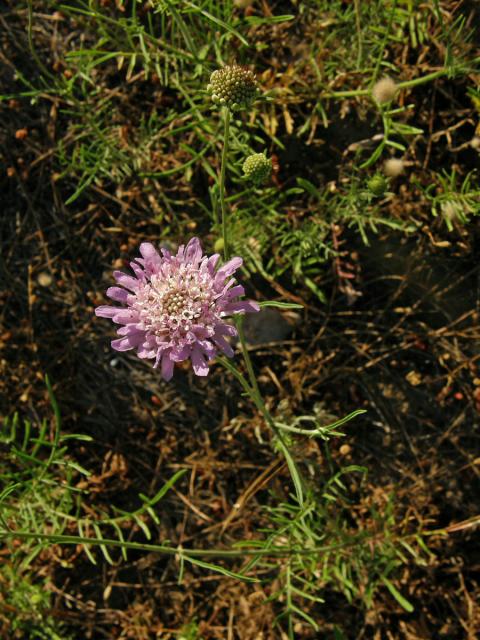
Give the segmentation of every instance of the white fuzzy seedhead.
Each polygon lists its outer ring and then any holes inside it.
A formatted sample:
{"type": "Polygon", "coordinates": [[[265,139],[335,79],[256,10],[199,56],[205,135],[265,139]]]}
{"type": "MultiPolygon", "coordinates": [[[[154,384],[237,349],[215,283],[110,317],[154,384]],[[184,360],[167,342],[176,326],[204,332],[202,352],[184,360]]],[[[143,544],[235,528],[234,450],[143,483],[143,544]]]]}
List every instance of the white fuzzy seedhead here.
{"type": "Polygon", "coordinates": [[[475,135],[471,140],[470,142],[470,146],[474,149],[478,151],[480,151],[480,137],[479,135],[475,135]]]}
{"type": "Polygon", "coordinates": [[[377,103],[381,105],[391,102],[394,98],[398,90],[398,86],[392,78],[388,77],[385,77],[377,81],[372,90],[372,96],[377,103]]]}
{"type": "Polygon", "coordinates": [[[390,158],[385,161],[384,166],[384,171],[385,175],[392,178],[397,177],[403,173],[405,167],[405,163],[403,159],[397,158],[390,158]]]}

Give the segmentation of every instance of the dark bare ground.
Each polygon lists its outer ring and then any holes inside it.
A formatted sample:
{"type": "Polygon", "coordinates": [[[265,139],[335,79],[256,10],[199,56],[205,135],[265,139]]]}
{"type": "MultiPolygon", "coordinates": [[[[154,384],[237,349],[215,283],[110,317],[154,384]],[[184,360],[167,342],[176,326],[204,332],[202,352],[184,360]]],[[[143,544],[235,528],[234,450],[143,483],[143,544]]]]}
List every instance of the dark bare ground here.
{"type": "MultiPolygon", "coordinates": [[[[113,184],[98,185],[69,208],[64,203],[71,192],[64,181],[56,182],[53,149],[67,127],[54,98],[43,97],[33,106],[25,99],[3,105],[2,159],[0,182],[3,204],[0,230],[2,279],[0,352],[2,415],[18,410],[34,418],[50,411],[42,379],[47,372],[52,380],[66,431],[91,434],[95,441],[71,453],[94,474],[84,484],[92,504],[134,509],[139,491],[150,496],[180,467],[190,470],[163,502],[155,539],[201,548],[222,547],[255,536],[266,519],[261,507],[286,488],[287,476],[281,472],[257,491],[223,533],[221,525],[231,515],[234,503],[276,458],[260,419],[246,401],[240,400],[235,382],[216,366],[207,380],[196,379],[188,368],[177,372],[173,384],[162,383],[155,371],[132,356],[110,352],[106,327],[94,319],[93,308],[102,301],[112,268],[124,266],[141,240],[157,241],[163,230],[154,219],[140,180],[131,179],[120,198],[113,184]],[[25,127],[29,133],[25,140],[15,134],[25,127]]],[[[319,637],[305,626],[297,627],[298,638],[333,637],[335,624],[351,639],[475,639],[480,629],[479,555],[474,522],[479,512],[479,424],[480,396],[478,222],[456,230],[446,238],[438,221],[409,237],[393,231],[372,237],[367,248],[351,230],[340,235],[345,259],[355,264],[354,289],[362,294],[349,306],[334,268],[327,263],[322,284],[330,302],[324,307],[286,279],[281,285],[305,301],[305,311],[286,340],[252,347],[254,363],[271,407],[286,399],[292,411],[307,412],[319,401],[327,414],[342,415],[361,407],[369,411],[346,427],[347,438],[332,443],[333,462],[367,465],[368,481],[352,485],[352,518],[358,527],[370,528],[369,507],[383,510],[393,494],[399,530],[446,528],[447,535],[429,540],[432,556],[423,567],[411,562],[401,569],[397,584],[416,609],[408,615],[386,591],[379,591],[371,611],[327,589],[324,605],[313,606],[310,612],[325,632],[319,637]]],[[[204,638],[276,639],[282,636],[271,626],[278,609],[262,602],[274,587],[249,586],[195,569],[186,570],[182,585],[177,584],[178,566],[174,559],[131,553],[128,561],[112,568],[101,560],[93,567],[79,549],[53,546],[36,559],[35,569],[55,593],[52,615],[66,622],[75,638],[173,638],[184,623],[196,618],[204,638]]],[[[394,207],[424,218],[426,203],[417,201],[406,179],[401,179],[394,207]]],[[[19,59],[25,51],[11,40],[19,25],[7,10],[2,19],[10,25],[3,37],[11,49],[9,59],[35,75],[35,64],[19,59]]],[[[302,454],[322,473],[327,468],[319,448],[311,444],[302,454]]],[[[282,161],[289,171],[302,162],[301,149],[293,145],[282,161]]],[[[366,135],[339,122],[343,147],[366,135]]],[[[256,279],[251,292],[260,299],[273,296],[268,284],[256,279]]],[[[467,171],[479,159],[468,150],[456,158],[467,171]]],[[[440,110],[435,128],[450,126],[453,113],[440,110]]],[[[16,88],[8,64],[0,74],[10,92],[16,88]]],[[[445,148],[430,151],[429,163],[447,161],[445,148]]],[[[439,93],[453,99],[462,93],[444,81],[439,93]]],[[[429,87],[415,94],[420,109],[429,102],[429,87]]],[[[134,526],[130,539],[141,539],[141,532],[134,526]]],[[[335,156],[338,134],[329,144],[335,156]]],[[[185,225],[196,221],[191,213],[185,216],[185,225]]]]}

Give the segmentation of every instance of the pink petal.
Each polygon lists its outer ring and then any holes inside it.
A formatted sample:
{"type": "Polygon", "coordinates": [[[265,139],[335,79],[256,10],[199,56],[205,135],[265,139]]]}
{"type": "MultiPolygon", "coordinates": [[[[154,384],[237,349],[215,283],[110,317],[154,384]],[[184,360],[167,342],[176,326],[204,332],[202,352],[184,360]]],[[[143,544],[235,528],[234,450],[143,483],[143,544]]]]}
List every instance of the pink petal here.
{"type": "Polygon", "coordinates": [[[220,258],[220,254],[214,254],[208,258],[207,267],[210,274],[213,275],[214,271],[215,268],[220,258]]]}
{"type": "Polygon", "coordinates": [[[106,290],[106,295],[113,300],[125,303],[129,294],[125,289],[118,287],[111,287],[106,290]]]}
{"type": "Polygon", "coordinates": [[[173,348],[170,353],[170,357],[173,361],[178,362],[185,360],[189,357],[191,348],[190,345],[185,345],[183,346],[178,346],[173,348]]]}
{"type": "Polygon", "coordinates": [[[202,257],[202,250],[199,238],[193,237],[188,243],[185,249],[185,262],[195,264],[199,262],[202,257]]]}
{"type": "Polygon", "coordinates": [[[139,249],[140,253],[145,260],[154,259],[159,259],[160,257],[157,251],[151,243],[145,242],[140,245],[139,249]]]}
{"type": "Polygon", "coordinates": [[[138,290],[140,283],[137,279],[124,273],[120,271],[113,271],[113,275],[117,283],[135,293],[138,290]]]}
{"type": "Polygon", "coordinates": [[[146,280],[144,271],[141,266],[134,261],[130,262],[130,268],[134,271],[136,277],[139,281],[143,282],[146,280]]]}
{"type": "Polygon", "coordinates": [[[258,304],[254,301],[250,300],[243,301],[239,301],[230,303],[225,306],[224,310],[229,313],[250,312],[259,312],[260,308],[258,304]]]}
{"type": "Polygon", "coordinates": [[[170,358],[170,354],[164,354],[162,359],[161,368],[161,373],[164,380],[169,381],[173,377],[174,365],[174,361],[170,358]]]}
{"type": "Polygon", "coordinates": [[[131,345],[129,336],[125,338],[122,338],[114,340],[111,343],[111,347],[116,350],[119,351],[126,351],[135,348],[131,345]]]}
{"type": "Polygon", "coordinates": [[[238,257],[234,257],[226,263],[217,271],[215,279],[215,284],[217,285],[221,283],[223,286],[223,281],[229,276],[233,274],[243,263],[242,258],[238,257]]]}
{"type": "Polygon", "coordinates": [[[208,337],[208,332],[205,326],[199,324],[196,324],[192,325],[192,331],[188,332],[187,335],[189,338],[190,336],[193,341],[197,341],[199,339],[203,339],[208,337]]]}
{"type": "Polygon", "coordinates": [[[216,343],[222,352],[228,357],[233,357],[234,353],[234,351],[230,344],[223,337],[217,334],[214,338],[215,343],[216,343]]]}
{"type": "Polygon", "coordinates": [[[106,305],[101,305],[95,309],[95,314],[97,317],[112,318],[113,318],[114,315],[118,313],[119,309],[120,308],[112,306],[106,305]]]}
{"type": "MultiPolygon", "coordinates": [[[[224,285],[222,290],[217,294],[216,298],[226,295],[229,288],[236,282],[235,278],[230,278],[224,285]]],[[[233,297],[235,296],[231,296],[229,297],[233,297]]]]}
{"type": "Polygon", "coordinates": [[[216,350],[214,346],[210,341],[206,340],[199,340],[197,344],[203,351],[208,358],[211,359],[216,356],[216,350]]]}
{"type": "Polygon", "coordinates": [[[244,295],[245,295],[245,290],[243,286],[241,285],[237,285],[228,291],[229,298],[240,297],[244,295]]]}
{"type": "Polygon", "coordinates": [[[220,323],[216,325],[215,330],[215,335],[226,335],[234,337],[238,335],[238,332],[236,328],[232,325],[225,323],[220,323]]]}
{"type": "Polygon", "coordinates": [[[146,332],[142,329],[139,329],[137,325],[132,323],[121,327],[117,330],[117,334],[120,335],[125,336],[134,334],[138,333],[145,337],[146,332]]]}
{"type": "Polygon", "coordinates": [[[137,351],[137,353],[138,357],[142,359],[150,359],[155,357],[157,353],[156,349],[153,349],[144,345],[137,351]]]}
{"type": "Polygon", "coordinates": [[[143,257],[142,261],[147,275],[148,276],[154,273],[157,273],[160,268],[162,263],[162,259],[153,245],[149,243],[142,243],[140,246],[140,252],[143,257]]]}
{"type": "Polygon", "coordinates": [[[143,343],[144,339],[144,334],[143,332],[139,332],[134,334],[129,334],[127,337],[131,346],[133,347],[137,347],[143,343]]]}
{"type": "Polygon", "coordinates": [[[117,309],[117,313],[113,317],[113,321],[118,324],[126,324],[136,322],[140,321],[139,320],[138,312],[132,310],[127,308],[128,309],[117,309]]]}
{"type": "Polygon", "coordinates": [[[206,362],[205,358],[198,347],[197,347],[192,350],[191,357],[193,368],[195,374],[202,377],[207,376],[209,372],[209,368],[206,362]]]}

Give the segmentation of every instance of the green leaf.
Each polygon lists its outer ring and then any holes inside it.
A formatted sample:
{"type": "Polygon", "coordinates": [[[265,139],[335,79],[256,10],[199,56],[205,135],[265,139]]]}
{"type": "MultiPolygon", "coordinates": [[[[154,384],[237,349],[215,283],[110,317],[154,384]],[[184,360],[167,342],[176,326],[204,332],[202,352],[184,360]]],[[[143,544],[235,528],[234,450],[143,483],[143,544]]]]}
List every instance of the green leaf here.
{"type": "Polygon", "coordinates": [[[321,430],[326,431],[330,431],[348,422],[357,416],[366,413],[367,411],[363,409],[355,410],[346,416],[332,423],[321,427],[321,430]]]}
{"type": "Polygon", "coordinates": [[[283,441],[279,439],[278,441],[287,463],[296,492],[296,496],[298,501],[302,507],[304,503],[304,497],[303,490],[302,481],[297,469],[295,462],[292,457],[289,451],[287,446],[284,445],[283,441]]]}
{"type": "Polygon", "coordinates": [[[327,299],[324,293],[323,292],[309,277],[305,277],[304,282],[305,280],[305,283],[308,287],[317,297],[322,303],[327,304],[327,299]]]}
{"type": "Polygon", "coordinates": [[[0,503],[6,499],[10,493],[11,493],[17,489],[17,488],[22,487],[22,483],[15,483],[4,488],[0,494],[0,503]]]}
{"type": "Polygon", "coordinates": [[[311,195],[315,197],[319,200],[321,199],[321,194],[317,188],[308,180],[303,178],[297,178],[297,184],[301,187],[311,195]]]}
{"type": "Polygon", "coordinates": [[[381,580],[395,599],[406,611],[410,613],[414,611],[414,607],[396,588],[386,577],[382,576],[381,580]]]}
{"type": "Polygon", "coordinates": [[[161,488],[155,495],[153,498],[149,498],[140,492],[139,496],[140,498],[151,507],[161,500],[163,497],[172,487],[187,471],[187,469],[181,469],[172,476],[161,488]]]}
{"type": "Polygon", "coordinates": [[[295,16],[290,14],[285,15],[273,16],[265,18],[256,16],[247,16],[244,20],[248,23],[256,26],[266,24],[276,24],[284,22],[293,20],[295,16]]]}
{"type": "Polygon", "coordinates": [[[72,439],[80,441],[92,442],[93,438],[92,437],[85,434],[65,434],[60,436],[59,441],[61,442],[72,439]]]}
{"type": "Polygon", "coordinates": [[[248,41],[235,29],[227,23],[194,4],[193,2],[188,2],[188,1],[184,4],[202,15],[208,20],[221,27],[233,35],[244,45],[248,47],[250,46],[248,41]]]}
{"type": "Polygon", "coordinates": [[[256,578],[250,577],[234,572],[228,570],[223,567],[206,562],[186,555],[180,554],[180,556],[183,560],[191,563],[192,564],[226,576],[240,580],[244,582],[248,582],[253,583],[260,581],[256,578]]]}
{"type": "Polygon", "coordinates": [[[283,309],[304,309],[303,305],[294,303],[283,302],[279,301],[263,301],[258,303],[261,308],[266,307],[273,307],[283,309]]]}
{"type": "Polygon", "coordinates": [[[305,620],[313,627],[315,631],[319,631],[321,629],[320,628],[315,620],[309,615],[301,609],[295,605],[291,604],[289,608],[291,612],[295,613],[299,616],[305,620]]]}

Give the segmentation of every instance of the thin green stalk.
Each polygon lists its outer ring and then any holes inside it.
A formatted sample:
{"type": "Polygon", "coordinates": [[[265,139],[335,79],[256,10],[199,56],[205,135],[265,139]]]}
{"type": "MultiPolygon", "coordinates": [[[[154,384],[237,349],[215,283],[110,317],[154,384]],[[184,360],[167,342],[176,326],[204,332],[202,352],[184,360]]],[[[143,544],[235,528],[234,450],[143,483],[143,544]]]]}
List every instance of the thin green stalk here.
{"type": "MultiPolygon", "coordinates": [[[[413,79],[398,83],[398,89],[406,89],[428,83],[438,78],[448,75],[448,70],[442,69],[413,79]]],[[[325,92],[324,96],[327,98],[339,98],[358,97],[370,95],[371,91],[368,89],[360,89],[356,90],[325,92]]]]}
{"type": "Polygon", "coordinates": [[[409,88],[423,84],[427,83],[438,78],[448,75],[448,70],[442,69],[420,77],[407,81],[402,82],[397,85],[399,89],[409,88]]]}
{"type": "Polygon", "coordinates": [[[227,216],[225,198],[225,183],[226,165],[228,150],[229,129],[230,121],[230,110],[226,107],[224,110],[224,139],[221,160],[221,169],[219,185],[222,222],[222,234],[224,245],[224,257],[226,262],[229,259],[230,255],[228,240],[227,216]]]}
{"type": "Polygon", "coordinates": [[[362,44],[361,21],[361,15],[360,0],[354,0],[356,26],[358,46],[357,53],[357,69],[360,69],[363,55],[362,44]]]}
{"type": "Polygon", "coordinates": [[[237,321],[237,327],[240,339],[242,351],[249,376],[250,385],[244,376],[234,364],[226,358],[222,357],[218,357],[218,361],[229,371],[234,375],[265,419],[267,423],[271,426],[275,433],[278,431],[271,415],[264,403],[255,376],[252,363],[247,349],[241,324],[237,321]]]}
{"type": "Polygon", "coordinates": [[[379,54],[376,62],[374,71],[372,75],[371,82],[372,86],[376,81],[382,60],[386,44],[390,34],[393,20],[393,17],[395,13],[398,0],[394,0],[391,9],[388,19],[387,27],[382,41],[381,50],[379,54]]]}
{"type": "Polygon", "coordinates": [[[44,75],[50,79],[54,79],[54,75],[47,69],[40,59],[38,55],[34,44],[33,37],[33,11],[32,0],[28,0],[27,5],[27,17],[28,21],[27,28],[27,36],[30,50],[31,54],[37,65],[44,75]]]}
{"type": "Polygon", "coordinates": [[[241,317],[236,321],[242,352],[245,362],[250,382],[250,386],[240,371],[226,358],[220,357],[219,361],[235,376],[251,399],[277,438],[277,442],[285,458],[294,484],[296,496],[300,505],[304,505],[303,492],[304,482],[280,430],[275,423],[269,411],[265,405],[260,391],[258,385],[244,336],[241,317]]]}
{"type": "MultiPolygon", "coordinates": [[[[315,546],[307,548],[283,545],[278,545],[261,549],[251,549],[238,547],[227,549],[202,549],[177,547],[148,543],[140,543],[115,539],[81,536],[77,535],[53,534],[34,532],[26,532],[10,530],[1,530],[0,535],[0,540],[11,538],[15,540],[31,540],[44,541],[53,544],[83,544],[91,546],[104,546],[159,553],[170,555],[182,554],[186,557],[216,557],[221,558],[249,556],[278,557],[288,557],[292,554],[304,556],[315,553],[326,553],[354,547],[360,544],[365,544],[372,540],[378,540],[383,538],[378,533],[370,534],[361,534],[355,539],[333,544],[315,546]]],[[[389,541],[393,543],[418,539],[418,536],[426,537],[447,536],[449,532],[445,529],[434,529],[390,537],[389,541]]]]}
{"type": "MultiPolygon", "coordinates": [[[[249,386],[242,374],[232,365],[225,360],[221,358],[222,363],[235,375],[262,414],[277,436],[281,439],[283,439],[263,401],[258,385],[246,343],[241,318],[237,318],[236,324],[239,336],[242,352],[245,362],[251,387],[249,386]]],[[[230,112],[226,107],[224,110],[224,141],[221,159],[221,168],[219,184],[219,189],[222,218],[222,232],[224,244],[224,257],[226,262],[230,257],[230,248],[228,242],[228,223],[225,199],[225,184],[230,118],[230,112]]]]}
{"type": "MultiPolygon", "coordinates": [[[[237,318],[236,323],[243,356],[247,370],[250,385],[239,371],[225,359],[220,360],[235,376],[254,403],[275,435],[279,446],[285,458],[291,474],[299,504],[303,505],[303,481],[300,473],[291,455],[281,432],[276,425],[270,413],[264,403],[257,381],[246,343],[242,323],[242,318],[237,318]]],[[[229,133],[230,117],[230,109],[224,108],[224,137],[221,161],[221,167],[219,183],[219,190],[222,219],[222,233],[224,245],[224,258],[226,262],[230,257],[230,250],[228,236],[228,222],[225,198],[225,183],[229,133]]]]}

